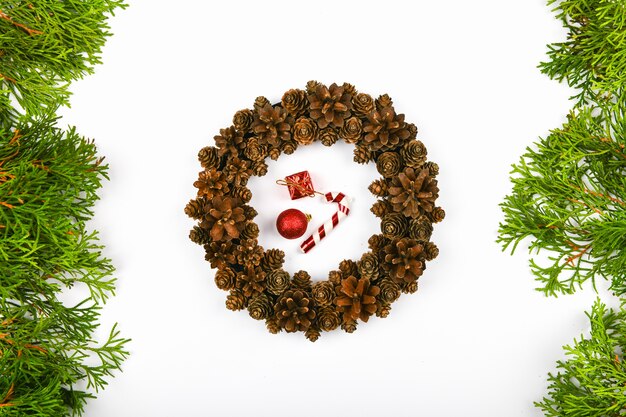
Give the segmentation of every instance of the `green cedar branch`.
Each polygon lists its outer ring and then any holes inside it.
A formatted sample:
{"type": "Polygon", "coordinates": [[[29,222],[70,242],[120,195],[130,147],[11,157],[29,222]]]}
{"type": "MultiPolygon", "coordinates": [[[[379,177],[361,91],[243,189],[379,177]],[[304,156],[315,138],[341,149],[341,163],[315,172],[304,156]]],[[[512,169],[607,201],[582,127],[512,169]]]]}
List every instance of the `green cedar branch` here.
{"type": "Polygon", "coordinates": [[[500,225],[498,241],[512,252],[523,239],[531,236],[530,250],[539,253],[543,251],[549,253],[548,260],[530,262],[532,271],[542,286],[538,289],[549,295],[573,292],[586,281],[601,277],[611,281],[611,289],[618,295],[626,292],[626,101],[621,98],[572,111],[563,127],[552,131],[550,135],[529,148],[512,170],[513,191],[501,205],[505,219],[500,225]]]}
{"type": "Polygon", "coordinates": [[[114,326],[105,342],[101,344],[95,339],[101,305],[114,291],[113,266],[102,254],[96,232],[88,230],[86,223],[93,215],[93,205],[98,199],[97,192],[107,175],[107,167],[97,155],[93,142],[78,135],[74,129],[65,132],[57,128],[53,119],[21,124],[15,129],[0,128],[0,326],[0,416],[59,416],[82,415],[86,400],[94,397],[94,393],[105,386],[113,371],[118,369],[128,354],[125,347],[128,342],[114,326]],[[79,285],[90,290],[85,299],[76,305],[67,305],[58,298],[66,289],[79,285]]]}
{"type": "Polygon", "coordinates": [[[549,391],[547,396],[535,405],[541,409],[546,417],[575,416],[580,417],[613,416],[617,417],[626,415],[626,365],[624,361],[624,352],[626,352],[626,312],[623,308],[617,312],[607,308],[598,300],[587,315],[591,324],[591,334],[586,338],[582,336],[573,345],[563,347],[568,359],[557,361],[557,374],[549,374],[549,391]]]}
{"type": "Polygon", "coordinates": [[[69,83],[93,72],[94,65],[99,64],[101,51],[109,33],[108,17],[113,14],[115,9],[126,7],[121,0],[94,0],[90,1],[78,0],[33,0],[31,1],[5,1],[0,3],[0,124],[5,124],[21,113],[30,115],[53,114],[59,105],[68,105],[69,92],[68,87],[69,83]]]}

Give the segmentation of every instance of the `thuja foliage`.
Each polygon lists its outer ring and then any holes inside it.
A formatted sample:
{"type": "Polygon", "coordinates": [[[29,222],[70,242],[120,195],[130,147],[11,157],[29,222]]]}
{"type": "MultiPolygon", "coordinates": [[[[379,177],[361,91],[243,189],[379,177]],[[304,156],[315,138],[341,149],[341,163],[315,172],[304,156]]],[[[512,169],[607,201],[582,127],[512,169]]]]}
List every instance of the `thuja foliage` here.
{"type": "Polygon", "coordinates": [[[565,80],[569,85],[576,88],[578,92],[574,97],[580,104],[592,102],[599,96],[621,90],[626,83],[626,0],[549,0],[548,3],[555,6],[554,10],[568,32],[567,40],[549,45],[549,61],[540,64],[542,71],[554,79],[561,81],[565,80]]]}
{"type": "Polygon", "coordinates": [[[558,373],[549,375],[549,395],[536,405],[541,408],[546,416],[554,417],[567,416],[587,417],[606,416],[624,416],[626,412],[626,365],[624,361],[624,352],[626,352],[626,312],[623,308],[618,312],[608,309],[599,301],[594,304],[591,312],[587,313],[591,324],[591,334],[587,337],[582,337],[572,345],[564,348],[567,356],[566,360],[558,361],[557,365],[558,373]]]}
{"type": "Polygon", "coordinates": [[[97,156],[94,144],[78,135],[74,129],[64,132],[55,127],[53,119],[19,126],[14,129],[0,129],[0,416],[61,416],[81,414],[86,400],[106,384],[105,378],[118,368],[127,354],[124,348],[125,342],[114,326],[104,344],[99,344],[93,339],[98,323],[100,305],[114,291],[113,269],[109,260],[102,255],[96,232],[88,230],[85,223],[93,214],[92,209],[107,168],[97,156]],[[74,286],[86,288],[85,299],[74,305],[60,301],[59,294],[74,286]]]}
{"type": "Polygon", "coordinates": [[[78,79],[93,71],[93,65],[100,63],[100,53],[106,39],[110,34],[107,19],[116,8],[125,6],[120,0],[32,0],[26,1],[18,0],[6,1],[0,1],[0,123],[22,111],[29,115],[48,114],[54,111],[57,106],[68,104],[68,86],[70,81],[78,79]],[[16,109],[16,103],[20,109],[16,109]]]}
{"type": "Polygon", "coordinates": [[[545,294],[571,293],[584,282],[601,277],[611,280],[611,288],[618,295],[626,292],[626,100],[620,98],[572,111],[563,127],[553,130],[549,135],[527,150],[513,170],[513,190],[502,205],[505,216],[504,222],[500,227],[500,240],[506,249],[510,244],[513,250],[523,238],[532,237],[530,247],[537,252],[546,251],[549,258],[540,261],[530,260],[531,268],[545,294]]]}

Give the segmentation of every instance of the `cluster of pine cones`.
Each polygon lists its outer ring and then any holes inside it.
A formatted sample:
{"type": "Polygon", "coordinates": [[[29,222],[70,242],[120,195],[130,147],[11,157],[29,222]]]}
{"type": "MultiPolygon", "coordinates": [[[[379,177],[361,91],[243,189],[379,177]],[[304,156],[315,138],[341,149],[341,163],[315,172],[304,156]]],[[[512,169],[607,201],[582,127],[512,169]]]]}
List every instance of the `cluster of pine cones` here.
{"type": "Polygon", "coordinates": [[[252,318],[265,321],[270,333],[303,331],[309,340],[316,341],[322,331],[330,331],[340,327],[351,334],[359,321],[367,322],[370,316],[387,317],[391,304],[403,293],[414,293],[427,262],[438,256],[438,248],[431,242],[432,224],[442,220],[446,213],[436,205],[438,165],[426,160],[426,147],[416,139],[417,127],[405,122],[403,114],[396,114],[390,96],[383,95],[374,100],[370,95],[357,92],[352,84],[326,86],[311,80],[305,90],[291,89],[284,94],[280,103],[273,105],[264,97],[257,98],[252,109],[239,110],[234,116],[232,126],[221,130],[215,138],[216,147],[203,147],[198,156],[203,169],[194,185],[198,196],[187,204],[184,213],[199,222],[190,233],[190,240],[205,247],[207,261],[216,269],[215,280],[217,287],[228,292],[226,307],[232,310],[246,309],[252,318]],[[373,235],[368,241],[370,250],[357,261],[345,260],[323,281],[313,282],[307,272],[301,270],[292,276],[282,269],[285,253],[277,249],[264,250],[258,243],[259,228],[253,220],[258,213],[250,204],[251,192],[246,186],[251,175],[262,176],[267,172],[266,157],[277,159],[281,153],[291,154],[301,145],[307,145],[319,140],[328,147],[340,139],[355,145],[354,161],[361,164],[374,161],[382,177],[371,184],[369,190],[380,199],[370,209],[381,221],[381,234],[373,235]]]}

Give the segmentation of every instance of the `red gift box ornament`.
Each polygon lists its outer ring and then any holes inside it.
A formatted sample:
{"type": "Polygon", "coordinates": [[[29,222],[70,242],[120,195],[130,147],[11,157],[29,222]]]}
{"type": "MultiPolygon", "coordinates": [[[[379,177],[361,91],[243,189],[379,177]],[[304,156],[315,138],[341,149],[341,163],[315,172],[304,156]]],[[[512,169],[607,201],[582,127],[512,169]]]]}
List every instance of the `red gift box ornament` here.
{"type": "Polygon", "coordinates": [[[286,185],[289,191],[291,199],[294,200],[304,197],[314,196],[317,193],[314,189],[311,177],[308,171],[303,171],[288,176],[283,180],[278,180],[276,184],[282,185],[286,185]]]}

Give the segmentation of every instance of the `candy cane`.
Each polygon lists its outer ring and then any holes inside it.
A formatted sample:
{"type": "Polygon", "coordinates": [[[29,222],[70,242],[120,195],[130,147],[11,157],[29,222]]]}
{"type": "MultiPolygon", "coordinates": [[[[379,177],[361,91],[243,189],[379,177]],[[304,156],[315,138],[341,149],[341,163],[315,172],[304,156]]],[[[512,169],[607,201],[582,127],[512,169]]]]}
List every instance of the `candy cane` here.
{"type": "Polygon", "coordinates": [[[303,252],[307,253],[314,247],[332,230],[338,225],[338,223],[350,213],[349,204],[351,200],[341,192],[335,193],[329,192],[323,195],[327,202],[333,202],[338,204],[338,210],[327,222],[322,225],[311,235],[301,243],[300,247],[303,252]]]}

